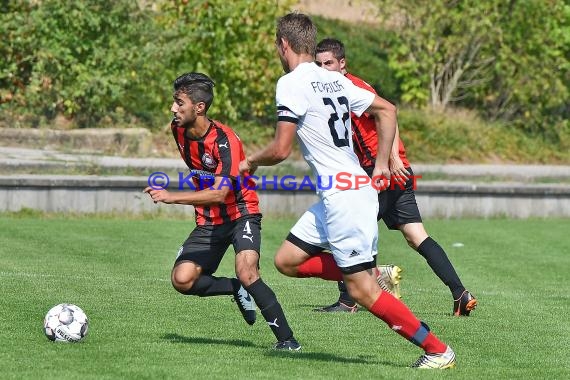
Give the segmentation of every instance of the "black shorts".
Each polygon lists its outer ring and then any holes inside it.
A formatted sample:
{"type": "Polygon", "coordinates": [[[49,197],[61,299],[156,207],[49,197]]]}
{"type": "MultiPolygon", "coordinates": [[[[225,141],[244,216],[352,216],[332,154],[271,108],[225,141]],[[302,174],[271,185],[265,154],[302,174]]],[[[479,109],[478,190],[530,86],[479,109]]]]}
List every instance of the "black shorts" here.
{"type": "MultiPolygon", "coordinates": [[[[392,230],[397,230],[400,225],[412,223],[422,223],[422,218],[416,202],[414,187],[415,182],[412,176],[404,185],[400,185],[392,181],[389,189],[378,194],[379,212],[377,218],[378,221],[382,219],[388,228],[392,230]]],[[[365,168],[366,172],[371,176],[373,168],[365,168]]],[[[406,169],[413,177],[413,172],[410,166],[406,169]]]]}
{"type": "Polygon", "coordinates": [[[261,238],[261,214],[255,214],[243,217],[229,223],[218,225],[197,226],[190,234],[180,249],[175,261],[175,265],[182,261],[191,261],[202,267],[202,273],[210,275],[214,273],[218,268],[225,253],[231,244],[236,254],[244,250],[253,250],[260,254],[261,238]]]}

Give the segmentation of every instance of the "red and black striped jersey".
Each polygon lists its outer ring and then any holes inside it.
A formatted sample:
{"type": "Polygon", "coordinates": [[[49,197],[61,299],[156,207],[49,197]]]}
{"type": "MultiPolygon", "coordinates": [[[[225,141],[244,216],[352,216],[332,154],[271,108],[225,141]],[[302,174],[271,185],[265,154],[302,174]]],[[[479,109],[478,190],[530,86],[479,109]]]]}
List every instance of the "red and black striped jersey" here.
{"type": "MultiPolygon", "coordinates": [[[[220,186],[228,186],[230,189],[224,203],[207,206],[195,206],[196,225],[218,225],[235,220],[243,216],[260,213],[258,196],[255,190],[255,182],[249,177],[247,184],[240,184],[239,162],[245,158],[242,142],[232,129],[218,121],[212,120],[208,130],[205,135],[198,139],[190,139],[185,136],[185,128],[177,126],[173,121],[171,125],[171,130],[182,158],[190,170],[195,191],[198,191],[213,184],[213,177],[223,177],[228,178],[228,183],[222,182],[220,186]]],[[[246,173],[245,178],[250,176],[246,173]]]]}
{"type": "MultiPolygon", "coordinates": [[[[351,113],[351,117],[353,128],[353,143],[355,152],[362,167],[369,167],[374,166],[377,153],[377,139],[376,126],[372,115],[365,112],[359,117],[351,113]]],[[[353,82],[357,86],[367,90],[376,94],[374,88],[361,79],[351,74],[347,73],[345,76],[353,82]]],[[[399,155],[405,167],[411,167],[406,155],[405,148],[401,139],[399,139],[399,155]]]]}

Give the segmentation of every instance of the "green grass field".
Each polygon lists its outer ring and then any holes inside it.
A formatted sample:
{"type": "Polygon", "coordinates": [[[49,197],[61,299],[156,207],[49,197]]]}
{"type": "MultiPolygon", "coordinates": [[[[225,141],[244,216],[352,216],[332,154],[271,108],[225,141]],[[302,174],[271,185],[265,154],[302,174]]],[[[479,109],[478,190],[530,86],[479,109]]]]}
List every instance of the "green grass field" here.
{"type": "MultiPolygon", "coordinates": [[[[466,286],[479,298],[479,307],[468,318],[451,317],[451,296],[420,256],[407,247],[399,233],[380,228],[381,263],[395,263],[404,268],[402,286],[404,300],[439,336],[453,347],[458,357],[457,369],[447,371],[420,371],[407,368],[422,351],[388,329],[386,325],[367,312],[352,314],[317,314],[311,308],[333,302],[337,297],[336,284],[316,279],[294,279],[281,276],[273,267],[272,256],[294,220],[266,219],[263,230],[262,277],[273,287],[303,348],[302,352],[283,353],[270,350],[275,338],[261,319],[253,326],[246,325],[229,296],[206,298],[183,296],[174,291],[169,282],[169,273],[177,249],[193,226],[192,222],[166,219],[100,218],[29,215],[2,215],[0,219],[0,337],[0,379],[245,379],[411,379],[415,378],[570,379],[570,237],[570,220],[433,220],[426,223],[427,230],[446,250],[466,286]],[[90,319],[90,331],[84,342],[77,344],[53,343],[46,339],[42,330],[43,317],[50,307],[61,302],[75,303],[84,309],[90,319]],[[460,248],[452,247],[457,241],[465,245],[460,248]]],[[[217,274],[231,276],[233,271],[233,251],[229,251],[217,274]]]]}

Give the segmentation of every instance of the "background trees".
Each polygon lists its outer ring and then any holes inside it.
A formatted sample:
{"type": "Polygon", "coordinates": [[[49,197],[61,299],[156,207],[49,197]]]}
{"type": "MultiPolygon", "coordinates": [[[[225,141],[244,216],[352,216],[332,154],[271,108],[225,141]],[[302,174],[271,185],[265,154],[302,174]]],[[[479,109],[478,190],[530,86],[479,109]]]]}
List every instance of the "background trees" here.
{"type": "Polygon", "coordinates": [[[401,81],[402,101],[442,111],[451,106],[458,106],[477,110],[489,120],[501,120],[510,122],[525,130],[557,140],[564,128],[568,129],[569,101],[570,6],[559,0],[494,1],[458,0],[433,1],[425,0],[409,0],[398,2],[378,0],[379,17],[385,28],[396,32],[388,54],[390,65],[401,81]]]}
{"type": "Polygon", "coordinates": [[[2,9],[0,27],[4,42],[0,46],[0,53],[4,58],[0,64],[1,109],[4,119],[8,117],[16,123],[36,125],[54,119],[59,115],[74,120],[78,126],[91,126],[106,118],[111,120],[122,116],[126,119],[133,117],[148,122],[137,109],[139,105],[130,102],[135,98],[148,96],[144,93],[135,97],[133,93],[146,78],[139,76],[139,69],[145,60],[145,45],[152,35],[152,15],[146,8],[140,8],[133,2],[121,0],[111,4],[97,0],[70,2],[55,0],[46,0],[41,2],[13,1],[2,9]]]}
{"type": "Polygon", "coordinates": [[[216,81],[216,97],[212,111],[229,121],[263,120],[274,115],[272,94],[276,80],[281,72],[274,50],[274,30],[277,17],[285,13],[287,2],[279,2],[278,6],[271,0],[248,1],[198,0],[148,2],[88,0],[72,2],[61,0],[45,0],[34,2],[21,0],[1,3],[0,30],[4,40],[0,46],[0,119],[22,125],[40,125],[62,115],[80,127],[133,123],[156,129],[168,114],[172,81],[183,72],[200,71],[207,73],[216,81]]]}
{"type": "MultiPolygon", "coordinates": [[[[275,21],[292,8],[296,1],[200,0],[115,1],[16,0],[0,4],[0,125],[18,127],[59,125],[62,120],[69,127],[143,126],[155,130],[168,123],[172,80],[185,71],[203,71],[216,80],[216,97],[211,114],[237,128],[248,142],[257,143],[271,135],[274,118],[274,86],[282,71],[273,46],[275,21]]],[[[570,62],[570,6],[563,0],[508,0],[504,1],[448,0],[370,0],[378,8],[377,21],[371,25],[355,25],[314,17],[319,27],[321,38],[327,36],[343,39],[347,47],[350,69],[376,87],[383,96],[399,104],[401,109],[414,109],[414,115],[407,120],[426,121],[439,119],[421,115],[431,109],[445,114],[457,109],[476,113],[495,128],[514,128],[532,138],[540,138],[564,150],[570,150],[570,62]]],[[[422,121],[415,130],[421,132],[426,124],[422,121]]]]}

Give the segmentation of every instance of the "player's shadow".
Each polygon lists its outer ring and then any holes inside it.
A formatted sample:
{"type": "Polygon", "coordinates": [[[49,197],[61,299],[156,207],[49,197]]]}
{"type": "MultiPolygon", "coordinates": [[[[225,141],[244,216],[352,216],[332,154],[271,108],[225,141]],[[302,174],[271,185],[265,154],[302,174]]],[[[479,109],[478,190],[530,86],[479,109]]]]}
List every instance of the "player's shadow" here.
{"type": "MultiPolygon", "coordinates": [[[[398,366],[395,363],[376,360],[372,355],[360,355],[357,357],[348,358],[333,354],[318,352],[304,352],[282,351],[270,350],[264,355],[272,357],[281,357],[285,356],[289,358],[302,360],[328,362],[336,362],[356,364],[398,366]]],[[[193,344],[217,344],[241,347],[247,347],[268,348],[265,346],[257,345],[249,341],[234,339],[219,339],[199,337],[189,337],[177,334],[172,333],[168,334],[164,334],[161,338],[172,343],[193,344]]]]}
{"type": "MultiPolygon", "coordinates": [[[[328,305],[325,301],[324,303],[318,305],[316,304],[300,304],[298,308],[299,309],[304,310],[308,310],[314,312],[319,313],[322,308],[330,305],[332,303],[328,303],[328,305]]],[[[334,312],[332,313],[322,313],[324,314],[339,315],[337,314],[345,315],[343,314],[350,315],[353,313],[338,312],[334,312]]],[[[360,305],[357,310],[357,313],[361,313],[363,314],[368,311],[360,305]]]]}
{"type": "Polygon", "coordinates": [[[355,364],[378,365],[393,366],[397,366],[395,363],[386,361],[379,361],[368,355],[360,355],[356,357],[345,357],[329,353],[315,352],[302,352],[282,351],[271,351],[266,353],[266,356],[277,357],[284,355],[291,358],[314,361],[329,362],[335,362],[355,364]]]}
{"type": "Polygon", "coordinates": [[[197,344],[217,344],[234,346],[243,347],[258,347],[251,342],[243,340],[235,339],[218,339],[199,337],[190,337],[184,336],[177,334],[169,333],[171,334],[164,334],[161,338],[168,341],[172,343],[197,344]]]}

